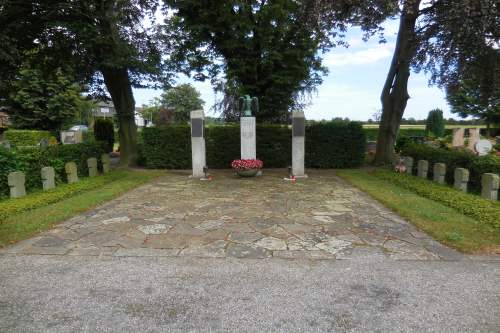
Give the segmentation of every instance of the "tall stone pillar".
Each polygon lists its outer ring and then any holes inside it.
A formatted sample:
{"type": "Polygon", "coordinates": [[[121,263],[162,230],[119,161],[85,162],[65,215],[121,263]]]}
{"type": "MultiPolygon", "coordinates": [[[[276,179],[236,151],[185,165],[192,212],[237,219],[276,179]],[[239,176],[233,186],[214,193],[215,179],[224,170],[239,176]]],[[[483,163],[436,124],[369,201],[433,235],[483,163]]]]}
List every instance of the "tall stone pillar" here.
{"type": "Polygon", "coordinates": [[[206,149],[204,135],[204,115],[203,110],[197,110],[190,113],[191,122],[192,162],[192,176],[195,177],[200,178],[204,176],[203,168],[206,166],[206,149]]]}
{"type": "Polygon", "coordinates": [[[256,159],[256,118],[251,116],[244,116],[240,118],[240,125],[241,147],[241,159],[256,159]]]}
{"type": "Polygon", "coordinates": [[[298,177],[305,177],[305,119],[304,112],[293,112],[292,115],[292,172],[293,176],[298,177]]]}

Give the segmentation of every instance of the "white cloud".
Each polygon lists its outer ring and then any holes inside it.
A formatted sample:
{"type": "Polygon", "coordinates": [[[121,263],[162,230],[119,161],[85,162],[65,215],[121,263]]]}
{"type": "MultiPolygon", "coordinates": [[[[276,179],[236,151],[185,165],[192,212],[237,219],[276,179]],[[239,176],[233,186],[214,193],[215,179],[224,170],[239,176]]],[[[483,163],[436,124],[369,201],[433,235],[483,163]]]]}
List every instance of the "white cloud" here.
{"type": "Polygon", "coordinates": [[[324,64],[329,67],[343,66],[350,65],[362,65],[374,63],[392,56],[394,47],[394,44],[390,43],[386,44],[380,44],[375,47],[371,47],[369,48],[351,52],[348,50],[342,53],[331,53],[326,56],[324,60],[324,64]]]}

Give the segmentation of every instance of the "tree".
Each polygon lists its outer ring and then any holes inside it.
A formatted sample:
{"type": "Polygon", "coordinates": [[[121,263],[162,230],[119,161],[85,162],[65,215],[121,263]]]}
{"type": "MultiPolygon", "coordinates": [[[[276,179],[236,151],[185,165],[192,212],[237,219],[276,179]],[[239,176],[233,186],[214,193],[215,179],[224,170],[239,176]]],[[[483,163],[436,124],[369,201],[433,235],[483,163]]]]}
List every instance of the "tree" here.
{"type": "Polygon", "coordinates": [[[435,136],[439,138],[439,137],[443,137],[445,129],[445,122],[443,116],[443,111],[439,109],[435,109],[430,111],[429,110],[428,116],[426,122],[426,126],[425,130],[427,134],[431,133],[435,136]]]}
{"type": "Polygon", "coordinates": [[[191,84],[182,84],[169,89],[163,93],[160,99],[160,104],[166,108],[174,110],[173,119],[175,123],[185,123],[190,121],[190,111],[202,109],[205,102],[200,98],[200,94],[191,84]]]}
{"type": "Polygon", "coordinates": [[[402,0],[400,22],[396,44],[393,57],[381,95],[382,109],[382,114],[375,158],[375,163],[380,164],[389,163],[393,161],[394,146],[401,121],[409,98],[408,89],[408,83],[412,66],[416,71],[423,70],[431,73],[431,83],[443,86],[452,81],[457,82],[457,78],[463,76],[459,64],[475,59],[484,52],[485,46],[498,42],[499,28],[497,23],[498,13],[498,3],[494,0],[479,0],[475,1],[465,0],[454,1],[438,0],[423,1],[419,0],[402,0]]]}

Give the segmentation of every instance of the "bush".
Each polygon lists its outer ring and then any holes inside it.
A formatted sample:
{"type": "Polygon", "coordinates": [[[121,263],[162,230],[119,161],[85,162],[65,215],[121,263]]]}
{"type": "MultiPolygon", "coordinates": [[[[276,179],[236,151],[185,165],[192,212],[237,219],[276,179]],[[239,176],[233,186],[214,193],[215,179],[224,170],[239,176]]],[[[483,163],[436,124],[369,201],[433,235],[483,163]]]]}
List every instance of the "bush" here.
{"type": "Polygon", "coordinates": [[[438,109],[434,109],[429,112],[426,122],[426,126],[425,131],[428,136],[431,132],[434,136],[439,138],[444,136],[445,130],[445,123],[442,110],[438,109]]]}
{"type": "Polygon", "coordinates": [[[28,130],[20,130],[8,129],[4,134],[4,138],[10,142],[14,146],[20,147],[25,146],[35,146],[39,144],[40,140],[45,139],[49,139],[51,135],[50,131],[28,130]]]}
{"type": "Polygon", "coordinates": [[[106,143],[106,152],[112,152],[115,140],[115,137],[113,121],[110,119],[100,118],[96,118],[94,125],[94,136],[96,141],[101,141],[106,143]]]}
{"type": "Polygon", "coordinates": [[[384,170],[375,172],[375,177],[386,180],[397,185],[412,191],[431,200],[439,202],[456,210],[467,216],[471,217],[482,223],[488,224],[496,228],[500,228],[500,203],[486,200],[474,195],[465,193],[461,191],[424,179],[403,174],[397,174],[390,171],[384,170]]]}
{"type": "MultiPolygon", "coordinates": [[[[340,168],[355,167],[363,164],[366,139],[360,123],[340,123],[333,122],[325,123],[306,125],[306,166],[316,168],[340,168]]],[[[186,126],[169,126],[162,128],[144,128],[142,132],[143,144],[140,145],[140,155],[139,159],[147,168],[191,169],[191,149],[190,128],[186,126]]],[[[290,126],[270,125],[257,125],[257,158],[263,161],[266,168],[282,168],[291,165],[291,130],[290,126]]],[[[205,132],[207,155],[207,163],[209,168],[229,168],[232,160],[240,158],[240,129],[238,125],[206,127],[205,132]]]]}
{"type": "Polygon", "coordinates": [[[14,152],[6,149],[0,146],[0,198],[7,196],[9,194],[8,177],[9,173],[20,169],[20,165],[18,161],[14,152]]]}
{"type": "Polygon", "coordinates": [[[454,172],[455,168],[459,167],[468,169],[470,173],[469,189],[474,192],[479,192],[481,188],[481,175],[484,173],[493,173],[500,174],[500,163],[499,159],[492,156],[477,156],[465,150],[453,150],[442,148],[434,148],[423,144],[409,143],[401,148],[401,155],[406,156],[410,156],[414,158],[414,167],[416,167],[418,160],[425,160],[429,161],[429,172],[432,177],[432,166],[436,163],[446,163],[446,181],[449,185],[454,183],[454,172]]]}

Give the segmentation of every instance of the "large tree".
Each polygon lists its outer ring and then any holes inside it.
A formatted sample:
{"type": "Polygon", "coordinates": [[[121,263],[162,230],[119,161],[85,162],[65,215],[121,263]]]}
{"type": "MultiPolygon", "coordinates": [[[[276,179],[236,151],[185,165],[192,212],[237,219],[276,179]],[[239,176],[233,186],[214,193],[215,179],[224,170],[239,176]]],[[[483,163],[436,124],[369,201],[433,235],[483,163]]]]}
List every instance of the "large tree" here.
{"type": "Polygon", "coordinates": [[[196,110],[202,109],[205,102],[201,99],[200,94],[191,84],[181,84],[167,90],[161,95],[160,102],[162,106],[169,109],[173,109],[173,114],[174,122],[181,123],[187,123],[190,119],[190,112],[196,110]]]}
{"type": "Polygon", "coordinates": [[[443,86],[452,81],[457,82],[463,74],[460,64],[471,61],[479,57],[488,46],[498,42],[499,33],[498,16],[499,4],[494,0],[459,0],[455,1],[441,0],[402,0],[401,5],[401,11],[399,29],[394,54],[381,95],[382,109],[382,115],[379,132],[375,159],[375,163],[380,164],[389,163],[393,160],[394,146],[403,114],[409,98],[408,83],[412,67],[417,71],[424,70],[431,73],[431,82],[443,86]]]}

